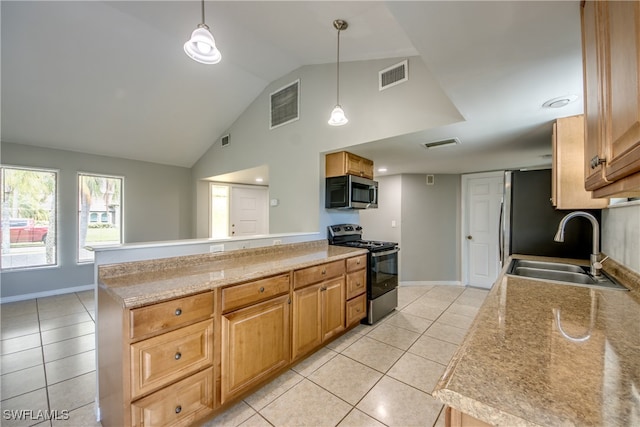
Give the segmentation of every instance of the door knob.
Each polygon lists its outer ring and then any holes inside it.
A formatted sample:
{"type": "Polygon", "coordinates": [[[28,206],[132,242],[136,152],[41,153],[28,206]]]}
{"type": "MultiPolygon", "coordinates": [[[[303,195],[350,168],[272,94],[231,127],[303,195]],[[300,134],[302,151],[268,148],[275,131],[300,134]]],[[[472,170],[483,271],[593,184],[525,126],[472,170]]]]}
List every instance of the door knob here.
{"type": "Polygon", "coordinates": [[[466,238],[469,240],[472,240],[472,236],[470,235],[469,234],[466,238]]]}

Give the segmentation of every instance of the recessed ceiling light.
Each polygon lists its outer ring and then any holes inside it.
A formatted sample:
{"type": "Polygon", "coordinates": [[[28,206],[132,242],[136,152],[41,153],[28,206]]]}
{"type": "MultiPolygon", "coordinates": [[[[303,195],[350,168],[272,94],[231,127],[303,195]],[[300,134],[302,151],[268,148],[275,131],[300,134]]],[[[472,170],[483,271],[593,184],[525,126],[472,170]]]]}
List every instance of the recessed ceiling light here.
{"type": "Polygon", "coordinates": [[[385,167],[380,167],[379,169],[378,167],[378,172],[387,172],[387,168],[385,167]]]}
{"type": "Polygon", "coordinates": [[[542,107],[547,108],[561,108],[577,100],[579,96],[575,95],[564,95],[566,96],[557,97],[549,100],[542,104],[542,107]]]}
{"type": "Polygon", "coordinates": [[[256,178],[255,181],[258,182],[263,182],[263,178],[256,178]]]}

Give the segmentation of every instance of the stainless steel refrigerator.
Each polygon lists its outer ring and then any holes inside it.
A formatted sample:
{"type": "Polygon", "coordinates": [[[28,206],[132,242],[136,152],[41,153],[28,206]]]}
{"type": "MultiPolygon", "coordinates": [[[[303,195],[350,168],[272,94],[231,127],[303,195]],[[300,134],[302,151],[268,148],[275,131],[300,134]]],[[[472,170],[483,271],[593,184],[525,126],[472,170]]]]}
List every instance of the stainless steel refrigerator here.
{"type": "MultiPolygon", "coordinates": [[[[555,242],[554,237],[560,221],[570,210],[556,210],[551,203],[551,169],[542,169],[538,170],[529,170],[507,171],[504,178],[504,191],[500,219],[501,225],[500,229],[501,259],[503,264],[510,254],[534,255],[565,258],[588,259],[592,249],[592,230],[590,222],[584,218],[577,218],[567,223],[564,242],[555,242]]],[[[593,214],[600,223],[601,210],[582,210],[593,214]]]]}

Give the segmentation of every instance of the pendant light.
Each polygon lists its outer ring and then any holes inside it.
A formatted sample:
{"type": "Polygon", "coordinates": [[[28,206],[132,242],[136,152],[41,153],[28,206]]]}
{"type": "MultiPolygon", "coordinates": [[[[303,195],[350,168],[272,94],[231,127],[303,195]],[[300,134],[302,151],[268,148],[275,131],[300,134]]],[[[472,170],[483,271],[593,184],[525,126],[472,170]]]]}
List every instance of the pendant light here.
{"type": "Polygon", "coordinates": [[[205,22],[204,0],[202,0],[202,23],[198,24],[196,29],[192,33],[191,37],[184,45],[184,51],[189,57],[198,62],[205,64],[217,64],[221,59],[221,53],[216,47],[214,38],[205,22]]]}
{"type": "Polygon", "coordinates": [[[332,111],[328,124],[332,126],[341,126],[346,124],[348,120],[340,104],[339,99],[339,63],[340,41],[340,31],[347,30],[348,24],[346,21],[338,19],[339,20],[334,20],[333,25],[338,31],[337,38],[337,60],[336,64],[337,76],[336,91],[337,97],[336,95],[337,100],[336,105],[332,111]]]}

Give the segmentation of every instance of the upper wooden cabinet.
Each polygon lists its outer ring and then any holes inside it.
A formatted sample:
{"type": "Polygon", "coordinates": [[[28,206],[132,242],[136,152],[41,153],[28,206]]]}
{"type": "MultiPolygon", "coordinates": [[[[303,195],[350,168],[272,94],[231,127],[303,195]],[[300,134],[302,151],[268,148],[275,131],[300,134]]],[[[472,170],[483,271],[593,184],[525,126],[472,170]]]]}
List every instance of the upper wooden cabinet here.
{"type": "Polygon", "coordinates": [[[622,196],[636,196],[640,194],[640,0],[627,1],[585,1],[582,8],[582,30],[585,109],[586,122],[585,129],[585,185],[588,190],[593,190],[594,197],[622,196]]]}
{"type": "Polygon", "coordinates": [[[607,207],[608,199],[593,199],[591,193],[585,190],[583,162],[584,152],[584,116],[578,115],[559,119],[553,124],[552,144],[553,150],[552,185],[552,205],[558,209],[597,209],[607,207]]]}
{"type": "Polygon", "coordinates": [[[373,161],[345,151],[327,154],[325,158],[326,164],[326,177],[330,177],[348,175],[354,175],[363,177],[373,179],[373,161]]]}

